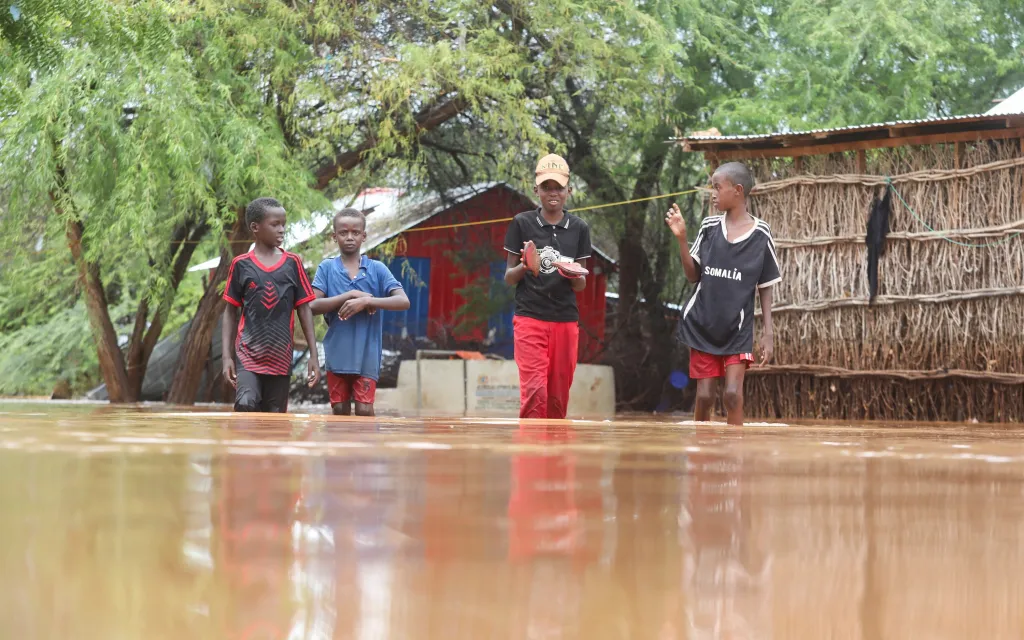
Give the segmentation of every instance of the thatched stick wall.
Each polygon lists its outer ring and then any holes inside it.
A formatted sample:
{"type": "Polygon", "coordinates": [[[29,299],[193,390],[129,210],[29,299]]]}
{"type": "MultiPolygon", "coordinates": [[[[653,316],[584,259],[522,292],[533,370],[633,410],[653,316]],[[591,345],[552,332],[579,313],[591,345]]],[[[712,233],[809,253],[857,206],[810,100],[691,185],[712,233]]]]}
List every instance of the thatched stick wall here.
{"type": "Polygon", "coordinates": [[[1024,421],[1024,234],[1024,160],[1019,139],[869,150],[858,160],[856,152],[748,161],[759,178],[753,200],[755,213],[771,225],[785,279],[775,290],[776,367],[750,371],[746,407],[755,416],[794,418],[1024,421]],[[979,247],[959,246],[935,236],[894,197],[887,254],[880,262],[879,297],[868,307],[865,234],[868,211],[873,195],[884,187],[888,175],[906,201],[928,225],[960,243],[996,245],[979,247]]]}

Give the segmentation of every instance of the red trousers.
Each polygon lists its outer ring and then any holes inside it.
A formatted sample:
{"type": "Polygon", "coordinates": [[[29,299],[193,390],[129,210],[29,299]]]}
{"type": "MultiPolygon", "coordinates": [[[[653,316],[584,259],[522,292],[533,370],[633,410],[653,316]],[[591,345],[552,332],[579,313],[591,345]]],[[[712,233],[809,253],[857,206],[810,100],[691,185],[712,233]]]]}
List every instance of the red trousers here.
{"type": "Polygon", "coordinates": [[[563,419],[566,415],[570,389],[577,364],[579,331],[577,322],[549,322],[516,315],[513,320],[515,360],[519,370],[521,405],[520,418],[563,419]]]}

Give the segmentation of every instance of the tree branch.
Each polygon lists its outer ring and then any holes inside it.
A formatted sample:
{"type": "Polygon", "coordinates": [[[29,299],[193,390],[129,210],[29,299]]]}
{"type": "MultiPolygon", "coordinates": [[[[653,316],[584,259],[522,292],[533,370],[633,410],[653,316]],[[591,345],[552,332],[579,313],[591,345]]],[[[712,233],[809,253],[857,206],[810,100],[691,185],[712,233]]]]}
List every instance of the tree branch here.
{"type": "MultiPolygon", "coordinates": [[[[343,173],[357,167],[362,161],[364,155],[376,147],[378,142],[371,129],[367,138],[353,149],[337,154],[330,163],[315,172],[316,182],[316,188],[320,190],[326,189],[333,180],[343,173]]],[[[407,131],[408,135],[417,136],[424,132],[432,130],[459,114],[467,106],[467,102],[461,97],[449,98],[442,97],[436,102],[418,112],[413,119],[413,130],[407,131]]]]}

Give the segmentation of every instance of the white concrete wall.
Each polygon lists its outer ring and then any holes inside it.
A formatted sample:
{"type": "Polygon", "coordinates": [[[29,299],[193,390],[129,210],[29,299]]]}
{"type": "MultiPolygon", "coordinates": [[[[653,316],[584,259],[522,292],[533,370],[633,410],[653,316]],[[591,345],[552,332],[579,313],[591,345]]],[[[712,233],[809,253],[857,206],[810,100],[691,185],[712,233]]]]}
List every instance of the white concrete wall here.
{"type": "MultiPolygon", "coordinates": [[[[422,415],[441,415],[507,417],[517,417],[520,405],[519,398],[518,369],[514,361],[478,360],[421,360],[423,381],[421,389],[422,415]]],[[[570,394],[568,418],[610,418],[614,416],[615,398],[613,369],[607,366],[580,364],[577,368],[570,394]]],[[[417,415],[417,365],[415,360],[405,360],[400,366],[397,388],[377,390],[376,408],[379,412],[406,416],[417,415]]]]}

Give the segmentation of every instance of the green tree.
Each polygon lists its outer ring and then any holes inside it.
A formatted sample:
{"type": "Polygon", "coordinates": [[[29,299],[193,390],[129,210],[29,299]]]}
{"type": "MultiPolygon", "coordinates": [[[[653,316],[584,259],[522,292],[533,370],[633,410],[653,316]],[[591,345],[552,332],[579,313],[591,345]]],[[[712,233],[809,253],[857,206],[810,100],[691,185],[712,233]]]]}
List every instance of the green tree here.
{"type": "Polygon", "coordinates": [[[6,200],[1,225],[9,261],[29,260],[28,251],[40,239],[51,248],[62,237],[71,253],[97,349],[99,367],[112,402],[130,402],[138,399],[145,369],[196,245],[212,226],[221,226],[236,217],[233,205],[256,193],[271,191],[285,196],[299,212],[323,201],[310,187],[311,175],[291,157],[276,125],[265,125],[265,105],[243,92],[232,92],[217,83],[201,83],[192,68],[195,63],[178,44],[171,13],[159,2],[119,3],[91,0],[79,3],[27,3],[0,23],[6,33],[0,54],[3,79],[0,163],[6,200]],[[130,340],[122,351],[110,309],[126,298],[138,301],[130,319],[130,340]]]}

